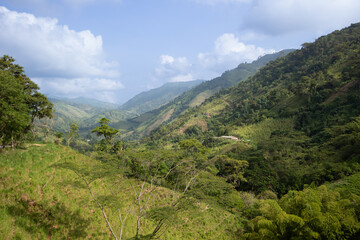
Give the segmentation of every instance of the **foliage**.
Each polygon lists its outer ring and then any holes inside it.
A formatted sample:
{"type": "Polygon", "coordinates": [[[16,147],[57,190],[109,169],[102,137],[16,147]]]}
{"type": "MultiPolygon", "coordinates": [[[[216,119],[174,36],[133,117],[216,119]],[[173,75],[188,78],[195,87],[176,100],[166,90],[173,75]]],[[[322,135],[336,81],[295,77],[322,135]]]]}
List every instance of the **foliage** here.
{"type": "Polygon", "coordinates": [[[248,233],[244,235],[247,239],[336,239],[354,239],[360,235],[360,225],[358,217],[355,210],[358,206],[360,198],[355,195],[345,198],[341,197],[337,191],[329,191],[324,185],[318,188],[310,187],[302,191],[291,191],[280,199],[279,203],[274,200],[262,200],[260,209],[261,216],[256,217],[249,222],[247,228],[248,233]]]}
{"type": "Polygon", "coordinates": [[[75,122],[73,122],[70,126],[70,132],[66,135],[68,135],[67,144],[69,146],[72,140],[76,138],[77,137],[78,137],[79,128],[77,123],[75,122]]]}
{"type": "MultiPolygon", "coordinates": [[[[75,99],[61,99],[48,98],[54,105],[53,130],[58,131],[67,132],[70,130],[70,126],[72,122],[76,122],[79,126],[79,134],[82,138],[88,135],[90,130],[96,127],[99,120],[104,117],[112,121],[122,121],[120,120],[131,118],[136,116],[136,114],[125,111],[119,110],[112,104],[100,102],[90,99],[77,98],[75,99]]],[[[41,123],[44,121],[38,121],[41,123]]]]}
{"type": "MultiPolygon", "coordinates": [[[[190,109],[176,119],[154,131],[147,139],[160,146],[170,142],[174,144],[188,138],[195,138],[211,147],[213,157],[224,155],[235,160],[248,162],[248,167],[244,169],[243,176],[247,181],[240,181],[237,190],[253,191],[257,194],[270,189],[280,197],[290,190],[301,190],[304,184],[310,184],[314,182],[319,185],[328,181],[333,181],[355,173],[360,170],[358,131],[358,119],[360,115],[360,85],[357,65],[360,48],[360,24],[358,23],[320,38],[313,43],[305,44],[302,49],[294,51],[283,57],[270,62],[253,76],[234,87],[220,92],[207,99],[201,106],[190,109]],[[239,139],[236,147],[213,139],[223,135],[231,135],[239,139]]],[[[220,173],[226,178],[228,174],[220,173]]],[[[221,165],[218,160],[218,171],[221,165]]],[[[233,166],[229,171],[236,170],[233,166]]]]}
{"type": "MultiPolygon", "coordinates": [[[[53,144],[35,144],[24,150],[7,151],[0,154],[0,234],[11,239],[46,239],[50,238],[55,239],[73,238],[80,239],[110,239],[109,231],[104,221],[102,213],[89,193],[86,184],[75,174],[74,170],[86,178],[97,200],[103,205],[112,227],[118,236],[120,232],[119,208],[123,221],[129,209],[131,209],[123,227],[123,239],[129,239],[135,236],[137,221],[135,212],[137,204],[135,200],[133,186],[138,192],[144,182],[137,179],[127,178],[122,175],[122,170],[78,153],[65,146],[53,144]]],[[[168,188],[159,185],[153,193],[143,214],[141,229],[138,237],[147,236],[153,232],[160,219],[167,217],[166,223],[159,233],[163,239],[237,239],[235,232],[238,226],[237,217],[225,208],[215,202],[211,204],[198,199],[190,198],[188,202],[180,198],[182,192],[173,191],[174,187],[168,188]],[[171,207],[174,202],[178,202],[175,208],[171,207]]],[[[145,203],[149,193],[151,182],[145,182],[142,203],[145,203]]],[[[165,159],[171,160],[171,151],[169,151],[165,159]]],[[[231,204],[238,204],[236,200],[231,204]]]]}
{"type": "Polygon", "coordinates": [[[246,180],[243,175],[244,171],[244,169],[248,166],[248,162],[246,161],[229,158],[228,156],[224,155],[217,155],[215,159],[215,165],[218,169],[219,171],[217,175],[220,176],[224,177],[227,181],[231,183],[236,187],[240,186],[241,181],[246,181],[246,180]]]}
{"type": "Polygon", "coordinates": [[[220,90],[229,88],[245,80],[250,76],[254,75],[258,70],[269,62],[277,58],[287,54],[294,50],[284,50],[277,53],[266,55],[251,63],[242,63],[235,69],[227,71],[220,76],[208,81],[206,81],[183,93],[168,103],[157,109],[144,113],[137,117],[129,119],[124,122],[119,122],[118,128],[128,127],[125,130],[131,131],[131,135],[126,138],[131,139],[137,139],[149,134],[153,129],[154,131],[153,125],[156,121],[161,123],[155,127],[157,128],[162,124],[166,123],[178,117],[187,110],[193,107],[199,106],[201,104],[212,96],[217,95],[220,90]],[[171,110],[172,112],[171,116],[165,120],[162,117],[165,112],[169,112],[171,110]]]}
{"type": "Polygon", "coordinates": [[[120,132],[120,131],[116,129],[109,126],[108,124],[111,120],[104,118],[103,118],[99,120],[99,122],[100,126],[97,127],[90,132],[98,134],[96,135],[98,136],[102,136],[103,138],[100,142],[99,147],[98,147],[101,152],[109,153],[110,151],[116,153],[118,153],[121,149],[121,143],[118,139],[118,141],[114,141],[115,136],[120,132]]]}
{"type": "Polygon", "coordinates": [[[24,138],[25,134],[29,132],[35,119],[37,118],[52,117],[52,109],[53,105],[48,101],[46,97],[38,92],[39,87],[26,76],[22,67],[14,63],[15,60],[11,57],[5,55],[0,58],[0,142],[3,146],[9,144],[14,147],[16,143],[21,142],[24,138]]]}
{"type": "Polygon", "coordinates": [[[61,142],[61,140],[63,136],[63,132],[55,132],[56,141],[57,142],[55,143],[59,145],[61,142]]]}
{"type": "MultiPolygon", "coordinates": [[[[109,119],[103,117],[93,131],[98,135],[97,153],[86,153],[96,158],[88,158],[73,152],[68,148],[56,145],[30,156],[35,150],[23,151],[20,157],[5,150],[0,159],[0,186],[6,191],[0,192],[1,211],[5,212],[6,227],[0,227],[2,232],[13,222],[12,217],[17,216],[26,224],[15,226],[33,226],[35,221],[24,220],[29,215],[45,226],[36,237],[41,238],[47,234],[56,237],[62,232],[69,236],[72,231],[67,221],[61,222],[57,209],[65,211],[79,221],[88,222],[95,230],[88,234],[80,232],[79,238],[100,238],[94,233],[110,232],[114,238],[147,239],[159,238],[174,239],[358,239],[360,235],[360,202],[359,181],[360,161],[360,88],[358,64],[360,45],[360,23],[320,38],[313,43],[304,44],[303,48],[269,63],[256,74],[234,87],[214,94],[202,84],[190,91],[207,90],[194,97],[190,92],[179,97],[171,104],[127,121],[128,127],[134,127],[134,137],[162,125],[141,141],[131,142],[117,141],[119,131],[109,124],[109,119]],[[70,193],[58,202],[36,195],[38,185],[44,189],[59,186],[59,191],[70,193]],[[24,219],[11,211],[11,206],[26,212],[24,219]],[[52,226],[63,222],[63,231],[58,232],[52,226]],[[52,165],[48,169],[38,168],[45,163],[52,165]],[[92,214],[82,214],[89,209],[96,209],[92,214]],[[31,184],[29,178],[36,178],[38,184],[31,184]],[[75,206],[71,207],[64,203],[73,201],[75,206]],[[17,169],[16,174],[10,173],[12,168],[17,169]],[[26,198],[23,193],[29,194],[30,198],[26,198]],[[53,152],[62,151],[59,156],[53,152]],[[16,201],[23,203],[17,207],[16,201]],[[46,174],[39,174],[39,169],[46,174]]],[[[249,64],[243,64],[235,70],[224,73],[222,77],[208,83],[216,85],[216,81],[241,79],[249,64]]],[[[73,228],[84,226],[76,223],[73,228]]]]}

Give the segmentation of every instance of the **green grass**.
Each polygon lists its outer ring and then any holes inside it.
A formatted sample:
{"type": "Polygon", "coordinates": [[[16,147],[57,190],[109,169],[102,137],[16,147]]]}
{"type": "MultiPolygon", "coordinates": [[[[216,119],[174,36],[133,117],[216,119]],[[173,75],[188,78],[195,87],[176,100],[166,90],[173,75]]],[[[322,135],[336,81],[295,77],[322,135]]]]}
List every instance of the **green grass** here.
{"type": "Polygon", "coordinates": [[[105,226],[103,226],[101,218],[97,217],[90,220],[91,212],[90,208],[86,207],[81,207],[80,203],[81,199],[91,203],[90,199],[85,191],[75,191],[68,186],[64,185],[63,181],[67,179],[73,179],[77,177],[73,172],[62,169],[57,169],[51,166],[56,163],[67,161],[85,162],[87,158],[65,147],[52,145],[39,145],[31,145],[27,150],[8,151],[0,154],[0,178],[1,186],[0,193],[2,218],[0,228],[0,234],[8,237],[5,239],[45,239],[50,236],[55,239],[63,239],[65,235],[70,238],[82,238],[102,236],[107,233],[105,226]]]}
{"type": "Polygon", "coordinates": [[[271,133],[272,132],[277,130],[286,131],[293,131],[293,120],[292,118],[280,119],[273,119],[269,118],[259,123],[245,126],[242,126],[234,128],[230,131],[230,135],[233,135],[238,137],[241,139],[246,140],[244,141],[250,140],[251,143],[258,143],[258,142],[270,139],[271,133]]]}
{"type": "Polygon", "coordinates": [[[212,96],[216,91],[214,90],[207,90],[205,91],[200,93],[195,97],[192,99],[188,105],[191,107],[199,106],[201,104],[208,98],[212,96]]]}
{"type": "MultiPolygon", "coordinates": [[[[66,147],[53,144],[31,144],[26,149],[8,150],[0,153],[0,235],[8,239],[112,239],[100,210],[96,205],[84,184],[71,169],[76,169],[84,174],[91,183],[91,188],[95,196],[105,204],[105,210],[116,233],[118,234],[120,224],[117,210],[119,207],[123,215],[132,206],[128,219],[124,227],[123,240],[135,236],[136,226],[136,219],[133,186],[139,190],[141,182],[134,179],[127,179],[117,173],[117,169],[108,168],[108,166],[66,147]],[[115,197],[110,193],[109,186],[115,197]]],[[[163,235],[163,239],[235,239],[233,228],[237,225],[235,215],[216,205],[207,204],[198,200],[194,199],[194,206],[178,211],[178,217],[163,235]]],[[[171,199],[178,194],[166,188],[159,187],[150,198],[148,208],[156,207],[169,206],[171,199]]],[[[144,218],[140,233],[144,235],[151,233],[155,225],[154,221],[144,218]]],[[[149,185],[145,185],[146,191],[145,198],[148,191],[149,185]]]]}

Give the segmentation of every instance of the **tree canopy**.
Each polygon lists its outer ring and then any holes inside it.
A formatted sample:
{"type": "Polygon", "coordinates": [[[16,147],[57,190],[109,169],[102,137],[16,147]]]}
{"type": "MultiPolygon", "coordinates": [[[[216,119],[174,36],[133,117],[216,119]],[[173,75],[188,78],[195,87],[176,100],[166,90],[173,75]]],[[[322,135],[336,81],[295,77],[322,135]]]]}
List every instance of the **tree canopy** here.
{"type": "Polygon", "coordinates": [[[12,57],[5,55],[0,58],[0,142],[3,146],[9,144],[13,147],[24,139],[24,136],[30,131],[34,121],[37,118],[52,117],[52,112],[53,104],[42,94],[38,92],[39,87],[26,76],[22,66],[14,63],[15,61],[12,57]]]}

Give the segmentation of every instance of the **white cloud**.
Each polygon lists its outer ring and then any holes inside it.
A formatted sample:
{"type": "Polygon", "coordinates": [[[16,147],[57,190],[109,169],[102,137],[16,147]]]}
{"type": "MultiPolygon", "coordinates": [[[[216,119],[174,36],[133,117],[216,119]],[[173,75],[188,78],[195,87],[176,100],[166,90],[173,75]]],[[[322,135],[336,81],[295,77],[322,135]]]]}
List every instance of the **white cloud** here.
{"type": "MultiPolygon", "coordinates": [[[[57,86],[62,89],[69,87],[72,93],[89,92],[98,90],[92,84],[101,82],[112,85],[115,81],[118,86],[122,84],[116,81],[120,76],[116,63],[107,61],[104,56],[101,36],[95,36],[88,30],[78,32],[70,29],[65,25],[60,25],[56,19],[52,18],[41,18],[30,14],[11,11],[4,7],[0,7],[0,38],[1,54],[7,54],[13,56],[21,66],[23,65],[28,75],[33,78],[42,79],[42,82],[49,81],[44,85],[43,92],[50,93],[56,89],[51,86],[57,86]],[[78,79],[88,79],[88,84],[78,79]],[[107,82],[99,79],[108,79],[112,82],[107,82]]],[[[94,84],[101,88],[101,84],[94,84]]]]}
{"type": "Polygon", "coordinates": [[[213,49],[208,52],[198,54],[196,59],[191,63],[187,58],[183,57],[178,58],[168,55],[160,55],[160,64],[155,70],[153,80],[163,83],[166,82],[176,82],[189,81],[197,79],[202,79],[209,80],[222,74],[224,71],[232,69],[241,63],[246,62],[251,62],[266,54],[275,52],[275,50],[270,49],[266,49],[249,44],[242,43],[234,34],[227,33],[222,35],[215,40],[213,49]]]}
{"type": "Polygon", "coordinates": [[[291,0],[255,0],[251,9],[244,18],[243,27],[254,29],[269,34],[279,34],[297,31],[315,31],[321,34],[330,30],[339,29],[360,20],[360,0],[354,0],[291,0]]]}
{"type": "Polygon", "coordinates": [[[226,33],[220,36],[215,42],[213,51],[204,53],[199,53],[198,58],[199,64],[210,71],[213,69],[216,72],[220,73],[224,71],[235,67],[239,64],[243,62],[250,62],[255,60],[259,57],[266,54],[276,52],[271,49],[266,49],[252,45],[248,45],[242,42],[233,34],[226,33]]]}
{"type": "Polygon", "coordinates": [[[95,98],[103,100],[103,101],[116,102],[117,91],[123,88],[123,85],[119,82],[112,79],[100,78],[50,78],[32,78],[32,80],[38,84],[40,88],[44,88],[51,92],[51,95],[55,96],[74,97],[83,96],[91,98],[95,98]]]}
{"type": "Polygon", "coordinates": [[[161,58],[161,64],[171,64],[176,60],[171,56],[167,55],[163,55],[159,58],[161,58]]]}
{"type": "Polygon", "coordinates": [[[160,58],[160,64],[155,70],[154,76],[152,77],[154,81],[161,82],[169,82],[188,81],[193,80],[191,74],[189,74],[189,71],[191,71],[191,66],[192,66],[188,61],[186,57],[173,58],[175,57],[168,55],[161,55],[160,58]]]}
{"type": "Polygon", "coordinates": [[[182,75],[178,75],[171,78],[170,82],[186,82],[195,80],[193,76],[191,75],[193,74],[188,73],[190,74],[182,75]]]}

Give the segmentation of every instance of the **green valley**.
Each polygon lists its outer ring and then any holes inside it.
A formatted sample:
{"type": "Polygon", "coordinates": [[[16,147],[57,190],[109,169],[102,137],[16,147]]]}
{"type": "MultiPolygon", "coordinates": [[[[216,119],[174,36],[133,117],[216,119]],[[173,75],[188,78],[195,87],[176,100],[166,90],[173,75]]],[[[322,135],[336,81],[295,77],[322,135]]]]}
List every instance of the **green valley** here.
{"type": "Polygon", "coordinates": [[[15,115],[20,130],[14,135],[2,125],[0,126],[2,146],[0,150],[0,235],[9,239],[360,239],[360,22],[318,38],[314,43],[305,43],[299,50],[289,50],[265,56],[252,63],[244,63],[212,80],[203,82],[170,99],[161,100],[143,94],[129,102],[123,108],[104,111],[82,103],[72,103],[54,100],[58,128],[44,127],[52,107],[35,109],[42,110],[36,116],[43,124],[34,125],[30,118],[32,112],[25,108],[29,96],[40,106],[44,99],[24,94],[27,88],[23,84],[24,75],[18,76],[14,70],[20,66],[11,63],[1,70],[0,78],[4,83],[11,78],[16,84],[1,85],[2,119],[11,126],[10,118],[15,115]],[[5,95],[14,96],[21,95],[22,103],[18,107],[13,98],[4,99],[5,95]],[[160,107],[144,113],[156,105],[160,107]]]}

